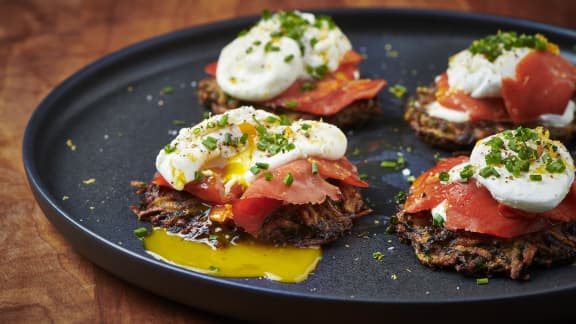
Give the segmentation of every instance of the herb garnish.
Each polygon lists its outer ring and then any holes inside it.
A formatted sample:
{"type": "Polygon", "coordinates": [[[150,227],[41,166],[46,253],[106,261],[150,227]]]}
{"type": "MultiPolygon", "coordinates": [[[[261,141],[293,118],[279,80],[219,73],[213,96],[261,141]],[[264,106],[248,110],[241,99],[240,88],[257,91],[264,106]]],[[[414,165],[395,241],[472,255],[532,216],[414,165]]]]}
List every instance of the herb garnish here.
{"type": "Polygon", "coordinates": [[[474,170],[472,165],[468,164],[460,172],[460,177],[461,177],[460,181],[464,183],[468,182],[469,178],[473,176],[474,170]]]}
{"type": "Polygon", "coordinates": [[[397,154],[397,158],[394,162],[394,160],[385,160],[380,163],[380,166],[384,168],[397,168],[404,167],[406,164],[406,159],[405,159],[403,154],[399,152],[397,154]]]}
{"type": "Polygon", "coordinates": [[[399,99],[401,98],[406,94],[407,90],[405,86],[398,84],[395,85],[389,88],[389,92],[399,99]]]}
{"type": "Polygon", "coordinates": [[[444,171],[440,172],[439,172],[438,176],[440,180],[441,181],[445,181],[443,182],[449,181],[449,173],[444,171]]]}
{"type": "Polygon", "coordinates": [[[173,146],[169,144],[166,144],[164,147],[164,151],[167,155],[168,154],[175,152],[177,148],[178,143],[175,143],[173,146]]]}
{"type": "Polygon", "coordinates": [[[432,225],[435,226],[442,226],[444,222],[444,219],[442,215],[438,213],[433,213],[432,218],[432,225]]]}
{"type": "MultiPolygon", "coordinates": [[[[558,146],[547,141],[549,134],[540,128],[534,130],[521,126],[516,129],[503,132],[501,137],[496,135],[483,144],[490,147],[490,152],[486,154],[485,159],[487,166],[480,171],[480,175],[484,177],[493,176],[500,176],[494,167],[503,166],[515,177],[520,177],[521,175],[530,171],[530,167],[533,162],[540,161],[545,165],[545,170],[550,173],[561,173],[565,171],[566,167],[565,163],[561,157],[557,157],[558,146]],[[515,154],[509,153],[502,157],[502,149],[506,147],[515,154]]],[[[528,178],[532,181],[542,181],[542,174],[531,174],[528,178]]]]}
{"type": "Polygon", "coordinates": [[[294,175],[293,177],[292,173],[288,172],[283,181],[286,186],[291,186],[293,184],[294,180],[294,175]]]}
{"type": "Polygon", "coordinates": [[[300,88],[302,92],[305,92],[313,90],[317,87],[315,83],[311,82],[303,82],[300,88]]]}
{"type": "Polygon", "coordinates": [[[406,201],[407,195],[408,194],[404,191],[399,191],[395,196],[395,200],[396,204],[402,204],[406,201]]]}
{"type": "Polygon", "coordinates": [[[316,175],[317,173],[318,175],[318,165],[316,161],[313,161],[311,164],[312,174],[316,175]]]}
{"type": "Polygon", "coordinates": [[[485,56],[488,60],[492,62],[506,50],[510,50],[513,48],[520,48],[525,47],[540,50],[547,50],[550,45],[555,46],[549,42],[546,37],[540,34],[531,35],[521,34],[511,31],[507,32],[499,31],[494,35],[490,35],[478,40],[476,40],[470,45],[469,50],[472,54],[479,54],[485,56]]]}
{"type": "Polygon", "coordinates": [[[209,136],[207,136],[202,142],[203,145],[208,149],[212,151],[212,150],[216,149],[217,145],[217,139],[213,137],[209,136]]]}
{"type": "Polygon", "coordinates": [[[143,238],[148,235],[148,230],[146,228],[142,227],[135,229],[133,232],[135,236],[139,238],[143,238]]]}

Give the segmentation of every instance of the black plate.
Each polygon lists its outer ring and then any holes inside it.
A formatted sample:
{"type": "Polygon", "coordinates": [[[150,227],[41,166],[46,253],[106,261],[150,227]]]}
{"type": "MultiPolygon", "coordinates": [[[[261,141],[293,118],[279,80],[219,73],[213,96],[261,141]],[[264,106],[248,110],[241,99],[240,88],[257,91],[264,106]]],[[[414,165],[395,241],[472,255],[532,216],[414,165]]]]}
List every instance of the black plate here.
{"type": "MultiPolygon", "coordinates": [[[[26,129],[23,150],[25,168],[38,203],[46,215],[78,252],[103,268],[129,282],[176,301],[223,315],[252,320],[344,319],[381,318],[433,318],[443,313],[481,316],[523,308],[515,318],[533,318],[566,315],[576,293],[576,267],[569,265],[547,270],[534,270],[530,282],[493,278],[488,285],[478,286],[474,279],[450,272],[435,272],[418,264],[410,248],[385,232],[385,221],[395,212],[394,195],[409,186],[401,170],[389,170],[378,167],[380,160],[395,159],[397,152],[403,152],[412,174],[417,175],[433,164],[435,153],[448,154],[429,148],[417,139],[403,121],[401,102],[385,90],[379,95],[386,113],[368,127],[349,133],[349,156],[369,178],[371,188],[363,191],[375,210],[374,214],[358,222],[353,234],[326,248],[323,259],[312,276],[301,284],[285,284],[259,279],[222,279],[199,274],[155,260],[144,251],[133,230],[146,224],[140,223],[127,207],[137,201],[129,181],[150,179],[154,171],[154,159],[159,149],[175,135],[173,121],[199,122],[204,111],[198,104],[195,85],[203,76],[203,66],[216,59],[222,46],[234,38],[239,31],[255,22],[255,16],[175,32],[134,45],[103,58],[81,70],[57,87],[35,111],[26,129]],[[160,92],[166,85],[174,88],[174,93],[160,96],[160,92]],[[383,260],[377,261],[371,256],[376,250],[385,253],[383,260]],[[543,301],[555,301],[544,311],[536,305],[543,301]],[[74,152],[66,143],[69,138],[76,147],[74,152]],[[83,184],[89,178],[97,179],[94,184],[83,184]],[[361,154],[351,154],[357,148],[361,154]]],[[[576,32],[531,22],[479,15],[415,10],[353,9],[327,11],[347,34],[358,51],[368,56],[360,65],[364,76],[386,78],[390,85],[403,84],[412,92],[416,86],[430,84],[436,75],[444,70],[449,56],[466,47],[473,40],[501,29],[532,33],[541,32],[560,45],[563,55],[575,62],[576,32]]]]}

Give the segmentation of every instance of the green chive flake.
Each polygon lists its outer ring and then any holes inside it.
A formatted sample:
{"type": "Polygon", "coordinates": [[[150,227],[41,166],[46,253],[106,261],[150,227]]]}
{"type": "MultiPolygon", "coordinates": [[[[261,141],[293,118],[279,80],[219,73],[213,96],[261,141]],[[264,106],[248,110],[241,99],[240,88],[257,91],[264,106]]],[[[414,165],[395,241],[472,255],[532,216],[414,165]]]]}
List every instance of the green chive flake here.
{"type": "Polygon", "coordinates": [[[536,174],[531,174],[529,177],[530,180],[533,181],[542,181],[542,175],[536,174]]]}
{"type": "Polygon", "coordinates": [[[202,142],[202,143],[207,149],[211,151],[216,149],[217,145],[217,139],[213,137],[209,136],[207,136],[202,142]]]}
{"type": "Polygon", "coordinates": [[[164,151],[167,155],[168,154],[175,152],[177,148],[178,143],[175,143],[173,146],[169,144],[166,144],[164,147],[164,151]]]}
{"type": "Polygon", "coordinates": [[[143,238],[147,236],[148,234],[148,230],[146,228],[142,227],[141,227],[139,228],[138,228],[133,231],[134,235],[138,238],[143,238]]]}
{"type": "Polygon", "coordinates": [[[290,172],[284,177],[283,181],[286,186],[291,186],[293,184],[294,180],[294,176],[290,172]]]}
{"type": "Polygon", "coordinates": [[[312,174],[316,175],[317,173],[318,175],[318,165],[316,161],[313,161],[311,165],[312,169],[312,174]]]}
{"type": "Polygon", "coordinates": [[[443,171],[439,173],[438,176],[440,180],[445,182],[448,181],[449,181],[449,173],[444,171],[443,171]]]}

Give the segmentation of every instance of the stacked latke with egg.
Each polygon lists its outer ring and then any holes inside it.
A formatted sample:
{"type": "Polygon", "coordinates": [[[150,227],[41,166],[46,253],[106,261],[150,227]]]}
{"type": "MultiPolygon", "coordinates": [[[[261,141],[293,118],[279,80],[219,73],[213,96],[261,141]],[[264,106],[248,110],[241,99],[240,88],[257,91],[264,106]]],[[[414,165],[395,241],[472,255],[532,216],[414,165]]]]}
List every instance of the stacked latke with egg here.
{"type": "Polygon", "coordinates": [[[259,241],[304,246],[325,244],[346,235],[352,228],[354,219],[368,214],[372,211],[366,206],[358,189],[369,186],[359,178],[356,167],[346,158],[347,139],[344,133],[334,125],[319,121],[290,121],[285,117],[249,107],[242,107],[222,114],[212,116],[192,127],[182,128],[177,136],[158,153],[156,160],[157,173],[151,184],[138,183],[141,204],[131,208],[140,219],[198,241],[206,241],[211,237],[217,237],[219,242],[231,242],[240,235],[248,235],[259,241]]]}
{"type": "Polygon", "coordinates": [[[443,159],[435,166],[418,177],[412,186],[406,200],[390,223],[390,229],[399,235],[402,241],[412,244],[418,258],[424,265],[438,269],[454,269],[459,272],[482,277],[497,275],[506,275],[513,279],[529,279],[529,268],[574,262],[576,258],[576,186],[574,182],[574,164],[570,153],[561,142],[552,140],[543,128],[531,129],[520,127],[493,135],[479,141],[475,146],[470,156],[461,156],[443,159]]]}
{"type": "Polygon", "coordinates": [[[223,48],[216,63],[208,65],[205,69],[209,77],[199,82],[198,95],[201,103],[216,113],[222,113],[246,105],[250,105],[276,113],[286,115],[290,120],[309,119],[320,119],[340,127],[349,127],[362,125],[381,111],[376,95],[387,84],[384,80],[360,79],[358,65],[362,60],[362,56],[353,50],[350,41],[330,17],[295,11],[272,13],[265,11],[258,23],[248,30],[241,32],[237,38],[223,48]]]}
{"type": "Polygon", "coordinates": [[[520,125],[528,127],[544,126],[549,129],[553,138],[565,141],[571,139],[576,128],[574,113],[576,107],[574,100],[576,85],[576,67],[560,55],[558,46],[550,42],[543,35],[520,35],[514,32],[500,32],[473,42],[469,48],[458,53],[450,58],[447,71],[436,78],[434,87],[419,87],[415,97],[408,101],[405,118],[420,137],[434,146],[449,149],[469,148],[478,140],[506,129],[513,129],[520,125]]]}

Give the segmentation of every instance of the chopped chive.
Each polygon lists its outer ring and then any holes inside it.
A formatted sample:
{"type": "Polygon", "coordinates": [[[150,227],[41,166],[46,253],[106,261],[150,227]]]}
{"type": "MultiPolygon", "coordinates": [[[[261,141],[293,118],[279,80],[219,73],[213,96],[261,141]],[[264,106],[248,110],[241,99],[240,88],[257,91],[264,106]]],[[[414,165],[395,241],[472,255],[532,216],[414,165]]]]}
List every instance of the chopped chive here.
{"type": "Polygon", "coordinates": [[[303,82],[301,85],[301,91],[304,92],[310,91],[316,89],[316,84],[312,82],[303,82]]]}
{"type": "Polygon", "coordinates": [[[310,47],[314,48],[313,47],[318,43],[318,40],[315,38],[311,38],[309,43],[310,47]]]}
{"type": "Polygon", "coordinates": [[[462,171],[461,170],[460,175],[463,181],[465,179],[464,183],[465,182],[469,179],[468,178],[472,177],[472,176],[474,172],[472,165],[466,165],[462,171]]]}
{"type": "Polygon", "coordinates": [[[280,51],[280,48],[278,46],[272,45],[274,44],[270,41],[266,43],[264,49],[265,52],[275,52],[280,51]]]}
{"type": "Polygon", "coordinates": [[[311,125],[307,124],[302,124],[301,127],[302,130],[309,130],[311,127],[311,125]]]}
{"type": "Polygon", "coordinates": [[[432,225],[437,226],[442,226],[444,222],[444,219],[442,215],[438,213],[434,213],[432,216],[432,225]]]}
{"type": "Polygon", "coordinates": [[[400,99],[401,98],[406,94],[407,90],[405,86],[398,84],[395,85],[389,88],[389,92],[396,97],[400,99]]]}
{"type": "Polygon", "coordinates": [[[294,59],[294,56],[295,55],[291,54],[284,57],[284,62],[289,63],[294,59]]]}
{"type": "Polygon", "coordinates": [[[483,177],[483,178],[487,178],[491,176],[498,177],[496,178],[500,177],[500,175],[494,167],[488,166],[483,168],[479,171],[479,175],[483,177]]]}
{"type": "Polygon", "coordinates": [[[233,144],[232,136],[233,135],[229,133],[225,133],[224,138],[224,144],[230,146],[233,144]]]}
{"type": "Polygon", "coordinates": [[[145,228],[143,227],[142,227],[135,229],[133,232],[136,237],[141,238],[142,238],[148,235],[148,230],[145,228]]]}
{"type": "Polygon", "coordinates": [[[237,36],[239,37],[246,36],[244,35],[248,34],[248,30],[244,29],[245,30],[242,30],[239,32],[237,36]]]}
{"type": "Polygon", "coordinates": [[[217,145],[217,139],[213,137],[209,136],[207,136],[202,142],[203,145],[208,149],[212,151],[212,150],[216,149],[217,145]]]}
{"type": "Polygon", "coordinates": [[[204,176],[202,172],[200,171],[195,171],[194,174],[194,181],[200,181],[202,180],[204,176]]]}
{"type": "Polygon", "coordinates": [[[172,94],[174,92],[174,88],[170,86],[168,86],[164,87],[161,91],[161,93],[162,95],[167,94],[172,94]]]}
{"type": "Polygon", "coordinates": [[[280,125],[285,126],[290,126],[291,124],[291,123],[289,119],[286,115],[281,115],[280,118],[280,125]]]}
{"type": "Polygon", "coordinates": [[[272,173],[270,172],[266,172],[264,175],[266,181],[272,181],[274,177],[272,173]]]}
{"type": "Polygon", "coordinates": [[[449,173],[443,171],[438,174],[439,179],[442,181],[449,181],[449,173]]]}
{"type": "Polygon", "coordinates": [[[177,148],[178,143],[175,143],[173,146],[169,144],[166,144],[164,147],[164,151],[167,155],[168,154],[175,152],[177,148]]]}
{"type": "Polygon", "coordinates": [[[524,34],[519,34],[512,31],[508,32],[498,31],[498,33],[494,35],[490,35],[478,40],[474,40],[468,49],[473,54],[483,55],[488,61],[493,61],[505,51],[514,48],[526,47],[538,50],[545,50],[550,42],[541,34],[530,35],[524,34]]]}
{"type": "Polygon", "coordinates": [[[311,165],[312,169],[312,173],[315,175],[318,174],[318,165],[316,161],[313,161],[311,165]]]}
{"type": "Polygon", "coordinates": [[[494,148],[485,156],[485,160],[488,166],[489,165],[499,165],[502,161],[502,159],[501,154],[499,150],[494,148]]]}
{"type": "Polygon", "coordinates": [[[183,120],[173,120],[172,123],[174,126],[182,126],[186,125],[186,122],[183,120]]]}
{"type": "Polygon", "coordinates": [[[407,197],[407,195],[406,191],[400,190],[395,196],[395,200],[396,204],[401,204],[405,202],[407,197]]]}
{"type": "Polygon", "coordinates": [[[377,260],[380,261],[384,258],[384,254],[381,252],[377,251],[372,253],[372,258],[377,260]]]}
{"type": "Polygon", "coordinates": [[[192,132],[194,135],[199,135],[201,133],[202,129],[198,127],[197,127],[193,129],[192,132]]]}
{"type": "Polygon", "coordinates": [[[546,170],[551,173],[561,173],[565,171],[566,167],[564,164],[564,163],[560,158],[555,160],[551,160],[547,163],[546,164],[546,170]]]}
{"type": "Polygon", "coordinates": [[[278,121],[278,119],[272,116],[270,116],[266,118],[266,122],[270,123],[274,123],[278,121]]]}
{"type": "Polygon", "coordinates": [[[287,108],[294,108],[298,107],[298,102],[290,100],[284,102],[284,106],[287,108]]]}
{"type": "Polygon", "coordinates": [[[489,283],[489,279],[487,278],[477,278],[476,280],[476,284],[479,285],[484,285],[489,283]]]}
{"type": "Polygon", "coordinates": [[[261,14],[261,16],[263,20],[267,20],[271,18],[272,18],[272,14],[268,9],[264,9],[261,14]]]}
{"type": "Polygon", "coordinates": [[[248,138],[248,134],[247,133],[243,133],[239,140],[241,144],[245,144],[248,138]]]}
{"type": "Polygon", "coordinates": [[[385,160],[380,163],[380,166],[386,168],[394,168],[398,166],[397,162],[395,161],[391,161],[385,160]]]}
{"type": "Polygon", "coordinates": [[[228,123],[228,114],[223,114],[219,120],[218,119],[217,125],[222,128],[223,127],[225,127],[228,123]]]}
{"type": "Polygon", "coordinates": [[[291,186],[293,184],[294,180],[294,176],[290,172],[285,176],[283,181],[286,186],[291,186]]]}
{"type": "Polygon", "coordinates": [[[256,126],[256,131],[261,135],[266,133],[267,131],[266,127],[260,124],[256,126]]]}
{"type": "Polygon", "coordinates": [[[403,154],[402,153],[398,153],[397,155],[397,159],[396,164],[397,162],[398,166],[403,166],[406,162],[406,161],[403,154]]]}
{"type": "Polygon", "coordinates": [[[269,168],[269,164],[268,163],[260,162],[256,162],[255,164],[259,169],[266,170],[269,168]]]}
{"type": "Polygon", "coordinates": [[[496,136],[495,136],[485,143],[485,145],[492,147],[494,149],[499,149],[503,147],[504,143],[504,142],[500,137],[496,136]]]}
{"type": "Polygon", "coordinates": [[[257,166],[255,165],[250,168],[251,174],[252,172],[255,176],[256,175],[262,170],[257,166]]]}
{"type": "Polygon", "coordinates": [[[530,180],[533,181],[542,181],[542,176],[538,174],[531,174],[529,177],[530,180]]]}
{"type": "Polygon", "coordinates": [[[275,155],[280,152],[281,148],[281,146],[274,144],[272,144],[268,146],[268,150],[267,151],[273,155],[275,155]]]}

